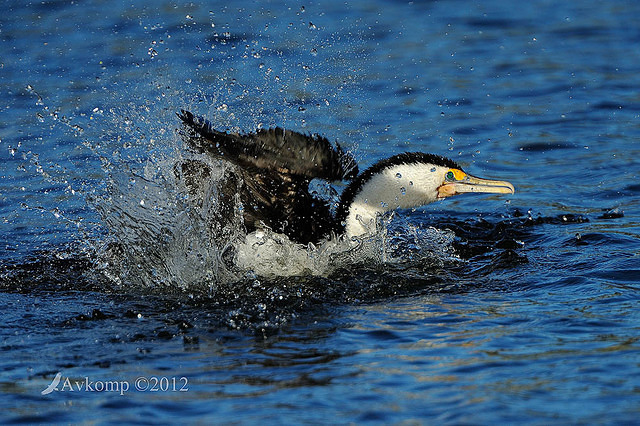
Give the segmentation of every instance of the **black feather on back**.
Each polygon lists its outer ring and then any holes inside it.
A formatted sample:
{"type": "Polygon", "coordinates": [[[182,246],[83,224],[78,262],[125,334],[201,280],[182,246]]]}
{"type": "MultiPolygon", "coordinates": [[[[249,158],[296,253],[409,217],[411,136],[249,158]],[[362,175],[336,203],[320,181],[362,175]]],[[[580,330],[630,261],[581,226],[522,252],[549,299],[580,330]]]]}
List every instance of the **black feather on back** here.
{"type": "Polygon", "coordinates": [[[178,115],[192,132],[187,138],[188,143],[197,150],[220,156],[244,168],[254,168],[262,170],[273,170],[286,174],[331,180],[348,180],[354,178],[358,173],[357,163],[351,155],[343,151],[338,143],[335,148],[327,139],[318,135],[308,135],[280,128],[264,129],[243,135],[216,131],[206,119],[196,116],[189,112],[183,110],[178,115]]]}
{"type": "MultiPolygon", "coordinates": [[[[331,181],[352,179],[358,175],[357,163],[351,154],[344,152],[338,144],[334,147],[326,138],[316,135],[307,135],[279,128],[263,130],[243,135],[216,131],[207,120],[183,110],[177,116],[184,122],[186,130],[182,135],[191,148],[226,160],[236,165],[236,173],[243,181],[240,193],[245,224],[248,231],[255,229],[261,221],[275,231],[286,234],[291,240],[302,243],[317,242],[336,230],[336,223],[326,202],[315,198],[309,192],[309,183],[314,177],[331,181]]],[[[197,185],[196,180],[185,177],[185,181],[197,185]]]]}

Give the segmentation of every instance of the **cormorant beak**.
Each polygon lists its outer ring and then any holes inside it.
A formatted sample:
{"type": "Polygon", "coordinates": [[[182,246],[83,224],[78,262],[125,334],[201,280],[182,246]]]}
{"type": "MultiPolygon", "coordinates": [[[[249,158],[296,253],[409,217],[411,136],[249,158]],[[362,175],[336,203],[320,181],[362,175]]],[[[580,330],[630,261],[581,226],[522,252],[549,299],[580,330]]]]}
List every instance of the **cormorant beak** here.
{"type": "Polygon", "coordinates": [[[438,198],[444,198],[463,193],[477,192],[478,193],[490,193],[513,194],[515,190],[512,184],[505,181],[491,180],[475,177],[462,172],[462,177],[453,181],[448,181],[446,182],[438,188],[438,198]]]}

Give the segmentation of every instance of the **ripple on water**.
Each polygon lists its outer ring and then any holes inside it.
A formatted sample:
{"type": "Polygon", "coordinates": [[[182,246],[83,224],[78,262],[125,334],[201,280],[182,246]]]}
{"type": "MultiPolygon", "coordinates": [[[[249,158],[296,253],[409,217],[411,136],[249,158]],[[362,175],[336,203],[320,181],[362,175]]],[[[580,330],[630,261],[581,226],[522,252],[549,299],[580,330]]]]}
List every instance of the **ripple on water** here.
{"type": "Polygon", "coordinates": [[[516,20],[509,2],[429,2],[355,2],[288,7],[278,3],[245,2],[241,8],[187,3],[157,8],[123,2],[102,2],[10,2],[1,25],[0,79],[4,89],[0,149],[0,310],[3,315],[0,339],[0,408],[6,421],[85,423],[98,418],[123,422],[180,417],[184,422],[309,423],[341,421],[464,423],[631,423],[638,413],[638,238],[636,169],[639,151],[637,55],[639,2],[522,2],[516,20]],[[176,134],[175,111],[185,107],[200,111],[222,128],[239,131],[276,126],[322,133],[354,149],[361,164],[370,164],[392,150],[425,150],[453,156],[472,171],[483,169],[514,181],[518,190],[507,206],[487,196],[454,200],[394,216],[363,262],[355,252],[346,260],[337,246],[304,250],[270,236],[262,237],[260,258],[245,254],[240,266],[237,248],[247,243],[242,228],[207,228],[202,210],[216,211],[213,205],[193,207],[175,182],[173,164],[192,158],[176,134]],[[58,371],[70,378],[134,379],[141,375],[187,376],[189,393],[96,393],[40,395],[58,371]]]}

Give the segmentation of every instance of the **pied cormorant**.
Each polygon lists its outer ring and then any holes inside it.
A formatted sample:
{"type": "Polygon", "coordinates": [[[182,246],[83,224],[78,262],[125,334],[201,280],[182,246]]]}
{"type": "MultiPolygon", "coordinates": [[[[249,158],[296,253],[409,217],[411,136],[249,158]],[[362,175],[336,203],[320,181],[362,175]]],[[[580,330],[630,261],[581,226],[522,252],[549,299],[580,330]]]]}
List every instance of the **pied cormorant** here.
{"type": "MultiPolygon", "coordinates": [[[[324,137],[275,128],[246,134],[228,133],[215,130],[209,121],[184,110],[177,114],[184,124],[184,130],[180,133],[192,150],[226,160],[234,165],[234,179],[240,179],[240,185],[228,185],[238,195],[242,206],[244,224],[248,232],[266,226],[274,231],[287,235],[290,240],[303,244],[314,243],[331,236],[344,234],[349,239],[375,233],[378,215],[396,209],[417,207],[458,194],[472,192],[513,194],[515,189],[510,182],[477,178],[468,174],[454,161],[438,155],[416,152],[402,153],[380,161],[359,174],[355,159],[338,144],[333,145],[324,137]],[[337,209],[333,214],[326,201],[314,197],[309,191],[310,180],[317,178],[332,181],[350,181],[341,196],[337,209]]],[[[183,162],[177,169],[189,189],[194,192],[211,173],[204,162],[193,160],[183,162]]]]}

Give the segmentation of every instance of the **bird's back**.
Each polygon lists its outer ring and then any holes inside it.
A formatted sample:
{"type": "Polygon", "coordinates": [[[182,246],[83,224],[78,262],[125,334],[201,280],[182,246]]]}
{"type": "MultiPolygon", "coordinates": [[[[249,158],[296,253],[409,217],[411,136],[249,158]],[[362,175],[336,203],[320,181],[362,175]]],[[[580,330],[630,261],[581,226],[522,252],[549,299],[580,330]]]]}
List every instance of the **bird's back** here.
{"type": "MultiPolygon", "coordinates": [[[[228,161],[236,166],[236,173],[243,182],[239,191],[246,229],[250,231],[264,224],[275,231],[287,235],[291,240],[301,243],[317,242],[339,228],[326,202],[312,196],[309,192],[309,184],[312,179],[317,178],[331,181],[351,179],[357,175],[358,168],[354,158],[348,153],[344,152],[338,144],[334,147],[326,138],[316,135],[309,135],[279,128],[261,130],[243,135],[218,131],[206,120],[187,111],[182,111],[179,116],[185,124],[184,138],[191,148],[228,161]]],[[[189,179],[192,185],[197,181],[189,179]]]]}
{"type": "Polygon", "coordinates": [[[350,180],[358,174],[357,164],[353,156],[343,151],[338,143],[335,147],[325,138],[318,135],[304,134],[280,128],[260,129],[254,133],[240,134],[222,132],[218,131],[205,119],[183,110],[179,115],[187,127],[186,139],[190,146],[196,150],[220,156],[246,169],[274,170],[285,174],[330,180],[350,180]]]}

